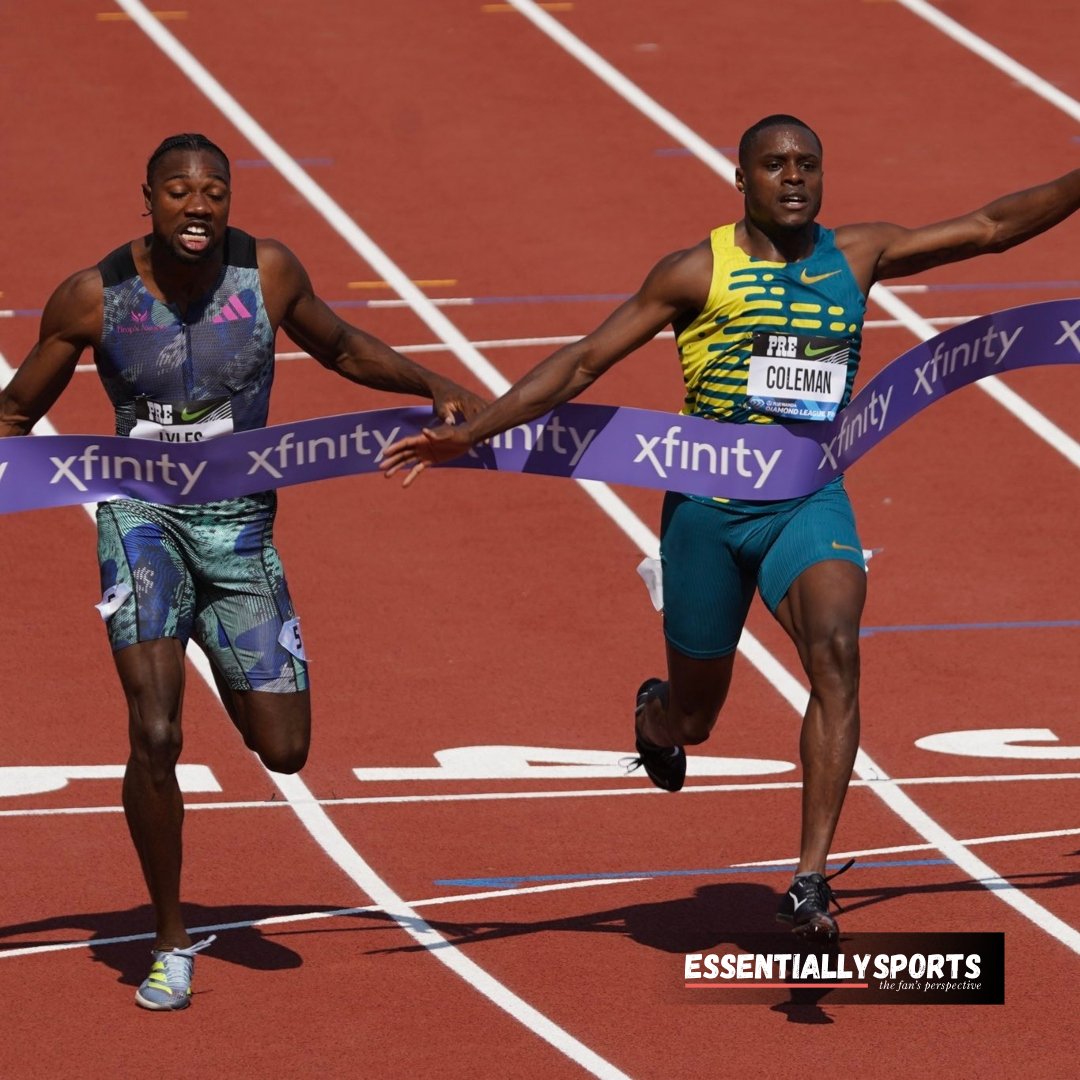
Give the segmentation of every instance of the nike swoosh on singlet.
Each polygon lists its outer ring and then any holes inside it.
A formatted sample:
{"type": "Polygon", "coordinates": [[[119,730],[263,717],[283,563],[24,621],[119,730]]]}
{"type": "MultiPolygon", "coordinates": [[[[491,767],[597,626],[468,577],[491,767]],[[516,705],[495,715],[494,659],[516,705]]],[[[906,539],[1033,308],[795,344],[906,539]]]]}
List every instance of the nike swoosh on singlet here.
{"type": "Polygon", "coordinates": [[[181,421],[187,422],[197,421],[213,410],[216,406],[212,405],[202,409],[190,411],[185,407],[181,410],[180,417],[181,421]]]}
{"type": "Polygon", "coordinates": [[[843,346],[841,342],[836,344],[818,348],[807,345],[804,349],[804,354],[806,358],[812,358],[822,354],[833,352],[843,346]]]}
{"type": "Polygon", "coordinates": [[[817,283],[837,274],[840,273],[840,270],[835,270],[824,274],[816,275],[809,275],[804,268],[800,275],[800,281],[805,284],[809,285],[817,283]]]}

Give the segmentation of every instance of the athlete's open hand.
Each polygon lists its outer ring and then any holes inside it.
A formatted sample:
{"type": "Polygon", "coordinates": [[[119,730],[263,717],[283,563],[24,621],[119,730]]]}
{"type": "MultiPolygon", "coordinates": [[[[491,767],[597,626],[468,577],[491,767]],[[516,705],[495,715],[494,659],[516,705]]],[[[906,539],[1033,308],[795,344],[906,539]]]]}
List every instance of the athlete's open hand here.
{"type": "Polygon", "coordinates": [[[451,460],[467,452],[474,443],[463,429],[448,425],[423,430],[420,434],[401,439],[387,446],[379,466],[388,478],[403,469],[409,469],[403,480],[402,487],[407,487],[429,466],[451,460]]]}

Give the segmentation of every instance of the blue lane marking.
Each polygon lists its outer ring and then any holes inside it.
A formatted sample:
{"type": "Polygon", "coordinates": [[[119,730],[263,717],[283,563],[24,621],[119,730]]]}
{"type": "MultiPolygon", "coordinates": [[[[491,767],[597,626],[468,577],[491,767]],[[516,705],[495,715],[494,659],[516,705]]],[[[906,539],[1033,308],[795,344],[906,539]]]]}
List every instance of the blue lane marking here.
{"type": "MultiPolygon", "coordinates": [[[[437,886],[484,888],[506,888],[530,883],[567,882],[609,879],[739,875],[767,873],[792,873],[797,865],[796,860],[786,864],[775,866],[707,868],[702,869],[625,871],[606,873],[582,873],[448,879],[437,879],[432,883],[437,886]]],[[[927,866],[952,866],[952,861],[946,858],[905,860],[857,861],[852,868],[897,868],[927,866]]],[[[844,863],[827,864],[826,871],[839,869],[844,863]]]]}
{"type": "Polygon", "coordinates": [[[908,625],[861,627],[860,637],[868,637],[884,633],[895,633],[941,631],[992,630],[1005,630],[1051,628],[1071,628],[1080,627],[1080,620],[1038,620],[1030,621],[971,623],[908,625]]]}
{"type": "MultiPolygon", "coordinates": [[[[296,163],[302,166],[330,166],[334,164],[334,159],[329,157],[311,157],[307,158],[295,158],[296,163]]],[[[232,162],[234,166],[242,168],[269,168],[271,163],[267,160],[260,158],[253,159],[239,159],[232,162]]]]}
{"type": "MultiPolygon", "coordinates": [[[[655,156],[691,156],[692,152],[690,149],[683,147],[659,147],[654,149],[655,156]]],[[[714,146],[713,149],[723,154],[730,156],[737,153],[738,148],[734,146],[726,147],[714,146]]]]}

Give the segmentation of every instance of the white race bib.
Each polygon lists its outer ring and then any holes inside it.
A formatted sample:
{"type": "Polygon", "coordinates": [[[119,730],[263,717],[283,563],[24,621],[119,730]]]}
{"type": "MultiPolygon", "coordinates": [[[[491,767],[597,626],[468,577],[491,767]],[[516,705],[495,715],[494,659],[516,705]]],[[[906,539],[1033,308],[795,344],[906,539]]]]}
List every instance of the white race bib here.
{"type": "Polygon", "coordinates": [[[225,397],[192,402],[156,402],[144,397],[136,400],[136,424],[130,433],[131,437],[165,442],[186,443],[201,441],[230,433],[234,430],[230,398],[225,397]]]}
{"type": "Polygon", "coordinates": [[[792,420],[828,421],[833,419],[845,393],[851,342],[847,339],[811,337],[785,333],[758,333],[753,335],[747,390],[750,405],[757,411],[792,420]]]}

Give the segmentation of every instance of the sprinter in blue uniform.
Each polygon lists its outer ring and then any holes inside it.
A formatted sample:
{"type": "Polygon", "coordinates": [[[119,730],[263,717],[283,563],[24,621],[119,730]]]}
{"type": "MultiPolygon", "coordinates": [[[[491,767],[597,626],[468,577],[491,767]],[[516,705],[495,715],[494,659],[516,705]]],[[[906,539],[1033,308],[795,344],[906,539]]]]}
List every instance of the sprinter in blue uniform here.
{"type": "MultiPolygon", "coordinates": [[[[0,397],[0,437],[27,434],[65,388],[84,349],[90,348],[114,409],[117,435],[173,442],[192,441],[265,426],[274,371],[274,338],[279,327],[330,370],[362,385],[429,398],[441,419],[472,415],[484,404],[477,396],[406,358],[340,318],[317,296],[297,257],[276,240],[256,239],[228,225],[231,195],[229,159],[203,135],[185,134],[166,138],[150,157],[143,192],[152,230],[62,283],[46,304],[38,342],[0,397]]],[[[306,658],[300,628],[272,537],[277,496],[273,492],[178,508],[129,498],[105,502],[98,509],[102,604],[117,669],[128,702],[131,751],[122,789],[125,812],[157,918],[150,974],[135,994],[139,1006],[171,1011],[189,1005],[195,953],[211,939],[193,945],[180,913],[182,799],[174,772],[180,749],[185,646],[193,636],[208,655],[226,709],[250,749],[273,771],[296,773],[308,757],[311,718],[306,658]]]]}

